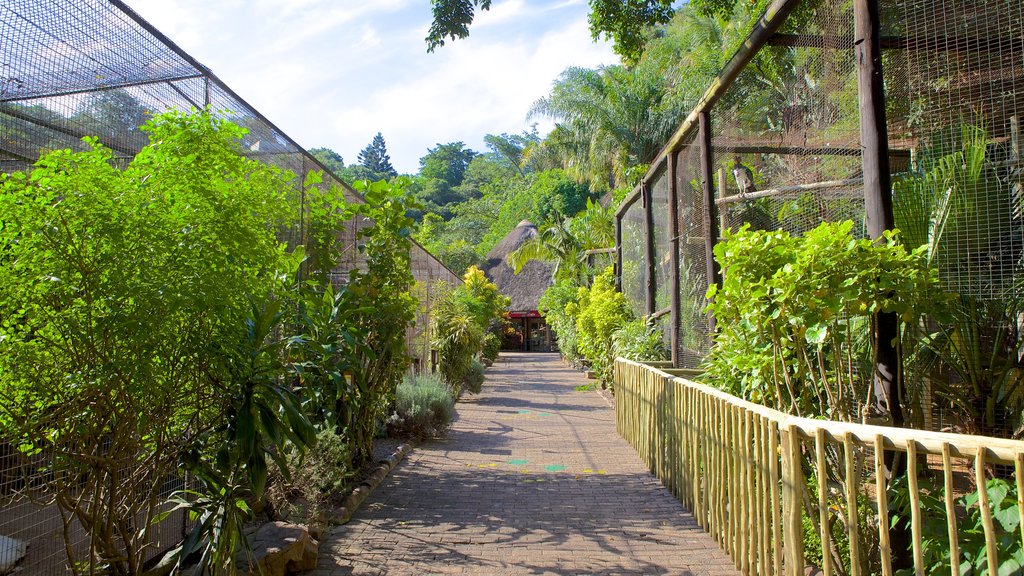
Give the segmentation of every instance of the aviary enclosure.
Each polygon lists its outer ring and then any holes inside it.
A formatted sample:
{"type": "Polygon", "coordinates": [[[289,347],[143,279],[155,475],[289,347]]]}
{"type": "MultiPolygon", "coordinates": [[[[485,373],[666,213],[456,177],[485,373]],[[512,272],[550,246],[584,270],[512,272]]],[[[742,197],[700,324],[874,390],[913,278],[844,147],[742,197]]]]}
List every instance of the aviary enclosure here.
{"type": "MultiPolygon", "coordinates": [[[[146,142],[147,136],[137,128],[153,114],[173,108],[180,110],[211,108],[249,131],[243,143],[249,157],[295,173],[298,191],[309,171],[325,172],[321,187],[342,187],[349,202],[362,202],[358,194],[327,172],[311,155],[247,103],[207,69],[118,0],[5,0],[0,6],[0,172],[27,170],[43,151],[62,149],[83,150],[82,136],[95,136],[116,155],[114,159],[128,161],[146,142]]],[[[63,574],[68,570],[60,516],[54,507],[41,505],[48,495],[33,492],[33,474],[46,472],[45,453],[28,464],[0,437],[0,573],[23,553],[19,545],[27,544],[27,555],[16,566],[20,574],[63,574]]],[[[409,330],[410,356],[426,367],[431,360],[427,333],[433,293],[439,284],[456,285],[462,280],[422,248],[413,245],[412,269],[419,286],[421,306],[414,327],[409,330]]],[[[362,265],[357,245],[358,225],[346,227],[342,263],[331,273],[333,282],[343,282],[349,270],[362,265]]],[[[153,555],[181,539],[187,522],[180,512],[161,522],[159,540],[151,549],[153,555]]],[[[298,226],[284,233],[290,245],[302,244],[307,233],[300,214],[298,226]]],[[[70,551],[76,555],[87,551],[88,539],[79,525],[70,528],[81,549],[70,551]]],[[[185,477],[167,478],[162,489],[165,496],[185,486],[185,477]]]]}
{"type": "MultiPolygon", "coordinates": [[[[749,35],[616,214],[619,282],[634,310],[661,325],[674,368],[660,369],[619,360],[616,369],[618,429],[730,554],[744,574],[802,574],[808,565],[829,574],[1020,573],[1022,566],[1024,455],[1022,409],[1024,240],[1021,121],[1024,110],[1024,3],[1017,0],[845,0],[841,1],[777,0],[748,24],[749,35]],[[827,421],[824,408],[804,419],[752,403],[682,378],[708,366],[717,320],[705,310],[707,288],[723,284],[714,250],[741,228],[802,236],[824,223],[851,222],[852,238],[880,238],[884,230],[897,228],[907,249],[918,247],[946,297],[943,308],[910,324],[878,329],[875,345],[902,356],[879,361],[857,359],[853,339],[833,344],[842,353],[807,369],[848,376],[862,394],[844,400],[845,422],[827,421]],[[904,383],[898,394],[899,417],[875,411],[871,394],[899,361],[904,383]]],[[[853,327],[853,317],[839,317],[832,325],[853,327]]],[[[766,317],[753,324],[778,326],[766,317]]]]}

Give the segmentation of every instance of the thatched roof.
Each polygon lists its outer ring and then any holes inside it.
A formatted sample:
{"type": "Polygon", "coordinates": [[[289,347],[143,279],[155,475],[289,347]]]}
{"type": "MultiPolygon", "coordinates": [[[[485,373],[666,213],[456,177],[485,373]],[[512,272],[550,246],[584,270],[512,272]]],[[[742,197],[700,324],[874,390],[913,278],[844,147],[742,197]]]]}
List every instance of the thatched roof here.
{"type": "Polygon", "coordinates": [[[535,260],[528,262],[517,276],[507,262],[507,255],[538,234],[538,228],[527,220],[523,220],[500,242],[488,253],[483,269],[486,274],[497,286],[502,293],[511,299],[510,312],[537,311],[540,297],[551,284],[552,268],[550,264],[535,260]]]}

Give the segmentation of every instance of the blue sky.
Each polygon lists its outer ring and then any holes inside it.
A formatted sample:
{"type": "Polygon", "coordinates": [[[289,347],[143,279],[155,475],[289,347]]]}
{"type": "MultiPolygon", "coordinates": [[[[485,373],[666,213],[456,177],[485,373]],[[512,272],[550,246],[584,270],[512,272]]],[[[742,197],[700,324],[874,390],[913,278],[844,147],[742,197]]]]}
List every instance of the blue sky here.
{"type": "MultiPolygon", "coordinates": [[[[269,119],[305,147],[329,147],[340,153],[348,164],[356,162],[356,156],[379,130],[385,137],[394,167],[405,174],[418,171],[418,159],[437,143],[460,141],[479,151],[484,151],[483,136],[489,133],[515,133],[528,129],[527,113],[533,101],[546,95],[558,74],[568,66],[594,67],[618,62],[607,42],[592,43],[585,20],[589,9],[586,0],[497,0],[489,11],[479,13],[467,39],[454,41],[428,55],[424,41],[431,19],[429,0],[126,0],[131,7],[206,66],[269,119]]],[[[550,122],[539,121],[542,134],[550,128],[550,122]]]]}

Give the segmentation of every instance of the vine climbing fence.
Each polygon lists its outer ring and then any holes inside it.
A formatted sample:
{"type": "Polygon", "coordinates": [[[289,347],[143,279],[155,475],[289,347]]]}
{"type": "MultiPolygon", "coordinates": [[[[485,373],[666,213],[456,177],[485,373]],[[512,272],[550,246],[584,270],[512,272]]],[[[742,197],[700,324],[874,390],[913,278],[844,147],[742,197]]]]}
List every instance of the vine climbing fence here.
{"type": "MultiPolygon", "coordinates": [[[[1024,504],[1022,478],[1024,387],[1024,304],[1024,194],[1021,120],[1024,109],[1024,3],[1019,0],[776,0],[746,23],[747,36],[730,48],[736,52],[659,154],[617,214],[617,268],[620,287],[635,312],[661,326],[674,368],[662,371],[619,360],[615,382],[620,431],[735,559],[744,574],[802,573],[811,564],[829,574],[891,573],[902,568],[922,574],[1020,571],[1024,504]],[[694,374],[709,357],[716,323],[705,311],[707,290],[723,277],[713,254],[725,231],[749,228],[801,235],[822,223],[849,220],[856,238],[878,237],[881,228],[897,228],[908,246],[922,246],[951,300],[944,325],[929,319],[920,327],[935,334],[945,330],[948,356],[917,361],[906,373],[907,426],[915,431],[793,419],[674,376],[694,374]],[[889,542],[889,528],[908,537],[907,542],[889,542]],[[968,431],[987,437],[931,434],[968,431]],[[904,460],[907,475],[890,477],[904,460]]],[[[853,374],[869,390],[873,374],[853,374]]]]}
{"type": "MultiPolygon", "coordinates": [[[[340,188],[348,202],[363,202],[358,194],[197,61],[119,0],[6,0],[0,4],[0,173],[27,170],[44,151],[60,149],[84,150],[83,136],[94,136],[114,153],[115,161],[129,161],[148,141],[139,127],[153,114],[168,110],[210,109],[248,130],[241,147],[247,156],[294,173],[296,189],[301,192],[307,173],[323,172],[323,180],[318,186],[340,188]]],[[[41,504],[47,495],[32,493],[33,479],[20,472],[24,463],[13,448],[0,438],[0,575],[20,559],[16,568],[24,574],[63,574],[67,569],[67,555],[61,535],[64,528],[55,506],[41,504]]],[[[430,366],[429,318],[433,303],[444,286],[454,286],[462,280],[419,245],[412,246],[411,263],[421,307],[408,333],[409,355],[423,367],[430,366]]],[[[360,222],[353,222],[342,233],[343,247],[339,266],[331,273],[335,282],[345,282],[349,271],[362,265],[358,245],[360,222]]],[[[186,523],[179,513],[163,522],[152,551],[157,552],[180,539],[186,523]]],[[[306,242],[303,218],[307,208],[303,201],[298,225],[282,234],[292,246],[306,242]]],[[[83,547],[89,539],[74,522],[69,526],[83,547]]],[[[183,487],[181,478],[167,481],[165,495],[183,487]]]]}

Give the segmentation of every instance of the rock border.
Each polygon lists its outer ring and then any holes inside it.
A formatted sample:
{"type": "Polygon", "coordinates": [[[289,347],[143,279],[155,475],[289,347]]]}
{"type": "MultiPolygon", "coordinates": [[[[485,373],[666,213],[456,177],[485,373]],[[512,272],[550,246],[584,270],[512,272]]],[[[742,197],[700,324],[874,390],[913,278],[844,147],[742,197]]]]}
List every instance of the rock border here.
{"type": "Polygon", "coordinates": [[[336,508],[328,514],[327,520],[330,525],[342,525],[347,524],[355,513],[366,499],[390,473],[415,447],[410,442],[399,445],[393,454],[377,463],[376,467],[361,484],[355,487],[345,499],[342,505],[336,508]]]}

